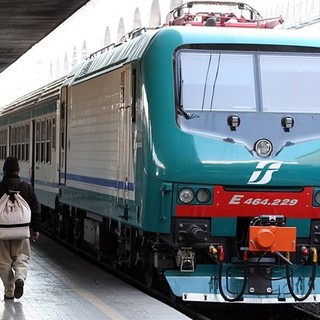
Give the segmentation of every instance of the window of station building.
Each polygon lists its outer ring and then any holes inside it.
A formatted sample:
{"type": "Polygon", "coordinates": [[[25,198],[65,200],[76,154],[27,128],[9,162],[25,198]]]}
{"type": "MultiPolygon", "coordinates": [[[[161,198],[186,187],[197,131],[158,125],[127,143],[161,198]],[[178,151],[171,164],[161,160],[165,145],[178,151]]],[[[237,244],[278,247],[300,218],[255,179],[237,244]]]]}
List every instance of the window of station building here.
{"type": "Polygon", "coordinates": [[[0,159],[5,159],[7,155],[7,129],[1,129],[0,132],[0,159]]]}

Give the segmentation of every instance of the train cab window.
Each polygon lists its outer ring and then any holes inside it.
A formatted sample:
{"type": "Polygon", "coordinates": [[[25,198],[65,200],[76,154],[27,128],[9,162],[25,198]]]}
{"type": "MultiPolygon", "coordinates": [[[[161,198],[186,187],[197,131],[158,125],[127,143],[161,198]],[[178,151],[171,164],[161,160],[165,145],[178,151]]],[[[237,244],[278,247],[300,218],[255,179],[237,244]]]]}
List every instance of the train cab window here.
{"type": "Polygon", "coordinates": [[[179,105],[185,112],[192,111],[255,111],[256,107],[254,67],[254,59],[252,54],[239,52],[235,53],[200,50],[182,50],[178,53],[177,76],[177,88],[179,105]]]}
{"type": "Polygon", "coordinates": [[[293,54],[260,54],[261,88],[263,108],[264,112],[288,112],[320,113],[319,106],[320,94],[319,90],[320,74],[320,59],[318,55],[297,53],[293,54]]]}

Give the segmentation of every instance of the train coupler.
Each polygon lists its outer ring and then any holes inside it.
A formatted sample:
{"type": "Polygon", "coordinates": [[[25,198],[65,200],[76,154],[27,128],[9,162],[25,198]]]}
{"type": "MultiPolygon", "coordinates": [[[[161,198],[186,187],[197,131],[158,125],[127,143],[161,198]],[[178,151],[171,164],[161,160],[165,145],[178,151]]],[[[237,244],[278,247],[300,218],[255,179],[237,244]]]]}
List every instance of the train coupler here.
{"type": "Polygon", "coordinates": [[[193,272],[195,269],[195,254],[192,248],[186,247],[188,248],[182,248],[178,250],[178,252],[176,256],[176,262],[179,267],[180,265],[180,271],[183,272],[193,272]]]}

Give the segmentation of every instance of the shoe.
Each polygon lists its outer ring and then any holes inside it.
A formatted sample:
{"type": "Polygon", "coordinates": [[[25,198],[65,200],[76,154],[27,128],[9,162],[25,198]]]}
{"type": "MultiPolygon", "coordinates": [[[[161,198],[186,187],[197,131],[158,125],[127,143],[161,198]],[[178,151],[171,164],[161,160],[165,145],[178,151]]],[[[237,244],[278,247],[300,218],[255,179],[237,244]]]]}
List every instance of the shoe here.
{"type": "Polygon", "coordinates": [[[23,294],[24,281],[21,279],[17,279],[15,282],[14,298],[20,299],[23,294]]]}
{"type": "Polygon", "coordinates": [[[14,297],[9,297],[5,295],[4,296],[4,300],[7,301],[14,300],[14,297]]]}

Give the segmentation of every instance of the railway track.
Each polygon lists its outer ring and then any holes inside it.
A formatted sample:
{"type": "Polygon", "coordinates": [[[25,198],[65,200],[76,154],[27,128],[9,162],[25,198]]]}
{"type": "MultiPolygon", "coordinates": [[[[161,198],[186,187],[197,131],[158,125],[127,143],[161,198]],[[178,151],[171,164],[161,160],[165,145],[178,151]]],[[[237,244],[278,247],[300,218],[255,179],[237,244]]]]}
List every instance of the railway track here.
{"type": "MultiPolygon", "coordinates": [[[[282,305],[239,305],[226,303],[221,305],[214,305],[210,306],[202,305],[201,310],[202,314],[212,320],[240,320],[244,319],[249,320],[297,320],[305,320],[320,319],[320,315],[319,313],[320,307],[316,304],[282,305]]],[[[193,307],[197,309],[197,306],[193,307]]]]}
{"type": "Polygon", "coordinates": [[[313,305],[313,303],[311,304],[304,304],[292,306],[296,311],[297,312],[303,316],[305,316],[307,317],[303,319],[320,319],[320,305],[315,303],[313,305]]]}

